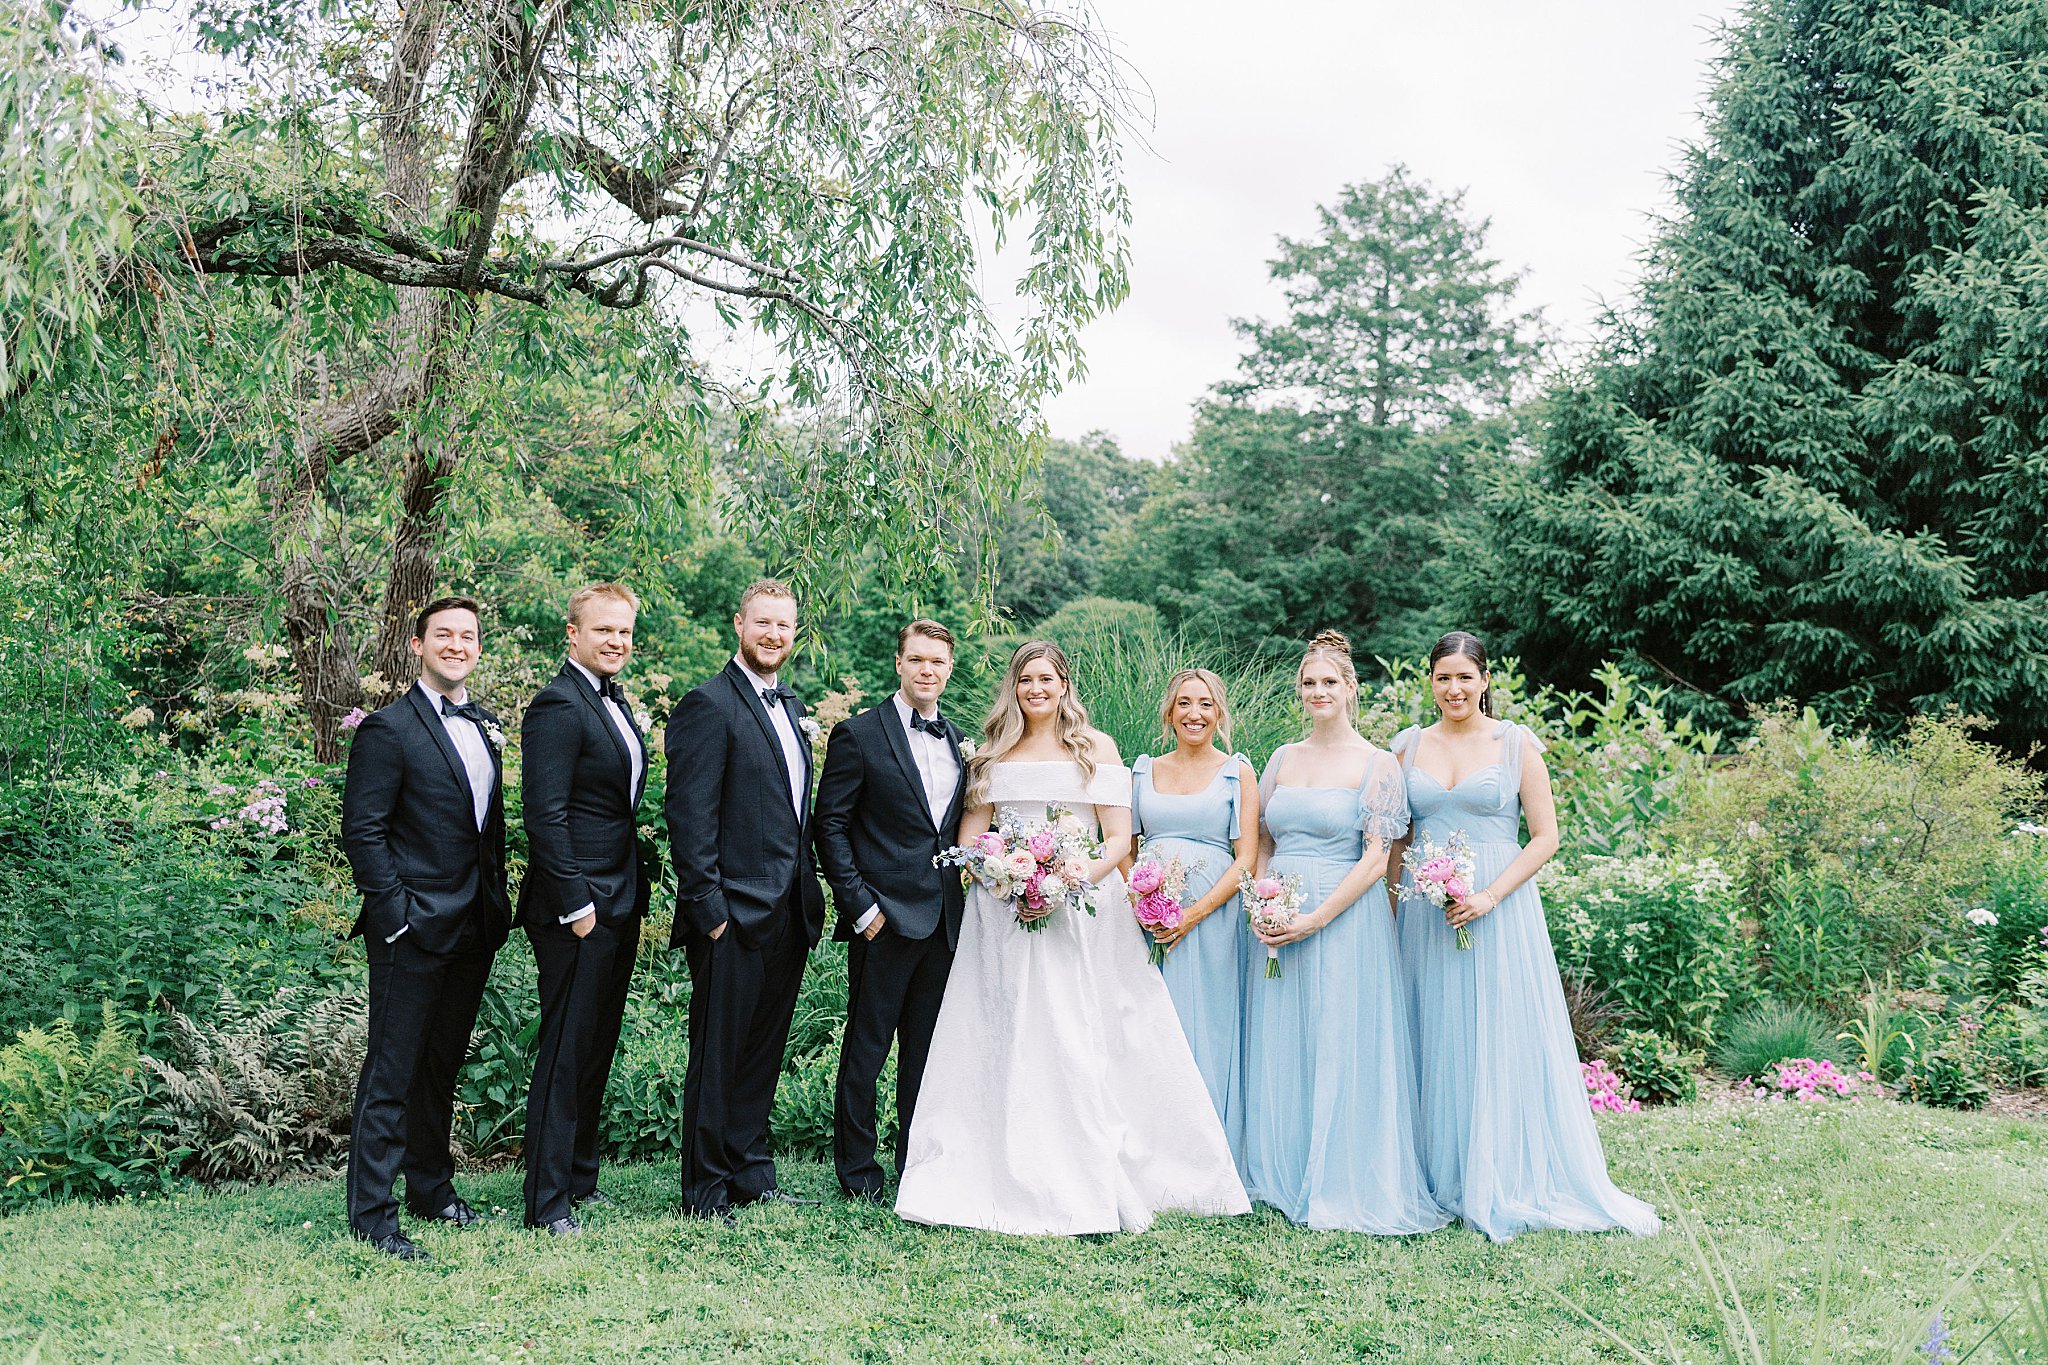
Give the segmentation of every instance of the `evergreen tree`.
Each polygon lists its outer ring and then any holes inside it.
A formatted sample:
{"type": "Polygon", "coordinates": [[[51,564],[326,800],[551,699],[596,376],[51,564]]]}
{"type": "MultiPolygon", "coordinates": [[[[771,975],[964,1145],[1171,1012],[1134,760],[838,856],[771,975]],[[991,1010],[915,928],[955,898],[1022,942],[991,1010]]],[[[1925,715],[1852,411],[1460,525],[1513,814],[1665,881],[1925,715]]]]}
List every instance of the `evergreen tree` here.
{"type": "Polygon", "coordinates": [[[1684,687],[1694,707],[1722,723],[1781,695],[1809,700],[1834,720],[1863,715],[1887,726],[1912,711],[1950,705],[1993,718],[2014,745],[2043,736],[2048,686],[2048,9],[2035,0],[1757,0],[1727,36],[1705,140],[1688,154],[1674,217],[1658,232],[1638,307],[1614,323],[1605,353],[1550,403],[1538,460],[1497,466],[1488,481],[1489,530],[1474,540],[1462,593],[1478,624],[1498,629],[1500,645],[1551,676],[1577,676],[1604,657],[1627,656],[1684,687]]]}
{"type": "Polygon", "coordinates": [[[1238,375],[1199,410],[1190,445],[1166,471],[1137,523],[1121,592],[1156,602],[1169,622],[1229,641],[1288,648],[1323,626],[1343,627],[1368,651],[1410,654],[1433,632],[1444,530],[1473,511],[1469,468],[1476,453],[1504,448],[1511,429],[1503,414],[1538,355],[1536,316],[1512,311],[1518,280],[1485,254],[1486,223],[1467,217],[1461,193],[1441,194],[1397,166],[1382,179],[1346,187],[1309,240],[1282,239],[1271,269],[1289,301],[1284,318],[1237,324],[1249,346],[1238,375]]]}

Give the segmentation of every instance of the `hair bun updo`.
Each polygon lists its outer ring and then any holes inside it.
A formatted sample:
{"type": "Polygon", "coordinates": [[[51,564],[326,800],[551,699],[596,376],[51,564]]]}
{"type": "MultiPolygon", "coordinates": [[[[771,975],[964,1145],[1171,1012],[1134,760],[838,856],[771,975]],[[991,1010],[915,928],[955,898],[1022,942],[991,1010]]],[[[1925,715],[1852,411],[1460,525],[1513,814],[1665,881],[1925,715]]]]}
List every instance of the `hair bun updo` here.
{"type": "Polygon", "coordinates": [[[1326,629],[1317,633],[1310,642],[1309,650],[1328,650],[1340,653],[1347,657],[1351,655],[1351,644],[1347,636],[1341,632],[1333,629],[1326,629]]]}

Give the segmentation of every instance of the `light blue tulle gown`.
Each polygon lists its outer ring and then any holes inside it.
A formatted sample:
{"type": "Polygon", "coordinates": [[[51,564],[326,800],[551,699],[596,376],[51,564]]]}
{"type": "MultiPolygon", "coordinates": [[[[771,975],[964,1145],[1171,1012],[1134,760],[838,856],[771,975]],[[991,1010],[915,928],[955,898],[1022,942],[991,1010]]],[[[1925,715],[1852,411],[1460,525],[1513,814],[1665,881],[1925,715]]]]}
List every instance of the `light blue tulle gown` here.
{"type": "MultiPolygon", "coordinates": [[[[1397,1235],[1430,1231],[1451,1220],[1430,1195],[1415,1139],[1415,1073],[1407,998],[1383,885],[1376,881],[1326,927],[1300,943],[1280,948],[1281,977],[1266,978],[1267,951],[1250,932],[1246,966],[1246,1184],[1251,1197],[1310,1227],[1397,1235]]],[[[1261,815],[1275,843],[1269,873],[1300,878],[1302,912],[1312,912],[1362,857],[1367,836],[1390,842],[1406,831],[1408,818],[1398,767],[1386,753],[1375,754],[1360,789],[1272,785],[1286,747],[1268,762],[1261,815]]]]}
{"type": "MultiPolygon", "coordinates": [[[[1612,1184],[1586,1094],[1540,896],[1532,879],[1470,925],[1472,949],[1459,951],[1442,911],[1417,896],[1402,897],[1398,940],[1410,983],[1418,1058],[1421,1147],[1433,1194],[1441,1204],[1495,1242],[1538,1227],[1590,1232],[1620,1227],[1647,1236],[1660,1228],[1653,1209],[1612,1184]]],[[[1497,728],[1501,756],[1448,790],[1412,763],[1420,732],[1412,728],[1395,737],[1394,748],[1403,763],[1416,843],[1428,836],[1441,846],[1461,830],[1472,848],[1476,886],[1482,890],[1519,855],[1521,773],[1525,752],[1542,752],[1541,740],[1523,727],[1503,722],[1497,728]]]]}
{"type": "MultiPolygon", "coordinates": [[[[1243,968],[1249,936],[1238,896],[1233,896],[1176,943],[1160,969],[1187,1039],[1222,1124],[1241,1176],[1243,1172],[1243,968]]],[[[1191,903],[1210,891],[1235,859],[1235,842],[1240,832],[1239,795],[1241,756],[1233,754],[1210,784],[1200,792],[1183,795],[1160,793],[1153,787],[1151,755],[1142,755],[1132,763],[1134,819],[1144,856],[1179,860],[1187,874],[1183,903],[1191,903]]]]}

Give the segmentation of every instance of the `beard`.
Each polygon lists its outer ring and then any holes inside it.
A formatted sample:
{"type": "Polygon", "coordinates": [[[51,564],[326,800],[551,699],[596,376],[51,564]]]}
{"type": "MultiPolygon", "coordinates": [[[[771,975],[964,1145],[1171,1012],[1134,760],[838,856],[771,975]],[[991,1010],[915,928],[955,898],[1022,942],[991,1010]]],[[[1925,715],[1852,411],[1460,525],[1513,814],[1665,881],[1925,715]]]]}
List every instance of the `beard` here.
{"type": "Polygon", "coordinates": [[[790,651],[784,648],[772,663],[761,655],[749,642],[743,641],[739,645],[739,652],[742,661],[750,671],[764,678],[775,676],[779,671],[780,664],[786,660],[790,651]]]}

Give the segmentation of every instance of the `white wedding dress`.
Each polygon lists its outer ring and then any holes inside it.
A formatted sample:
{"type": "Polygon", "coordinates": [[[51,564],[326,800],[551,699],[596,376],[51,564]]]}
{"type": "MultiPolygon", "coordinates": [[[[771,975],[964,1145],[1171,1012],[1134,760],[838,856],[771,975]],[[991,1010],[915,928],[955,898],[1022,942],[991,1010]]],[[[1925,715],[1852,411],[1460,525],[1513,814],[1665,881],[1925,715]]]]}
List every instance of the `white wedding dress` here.
{"type": "MultiPolygon", "coordinates": [[[[1250,1211],[1225,1136],[1159,971],[1150,965],[1142,931],[1129,910],[1120,874],[1113,873],[1095,890],[1096,914],[1061,909],[1044,929],[1028,932],[1015,923],[1011,907],[973,886],[920,1092],[895,1208],[906,1220],[1019,1234],[1085,1234],[1144,1229],[1162,1209],[1229,1215],[1250,1211]]],[[[991,796],[1001,814],[1041,821],[1053,805],[1093,821],[1097,807],[1129,807],[1132,777],[1125,767],[1099,768],[1089,782],[1071,761],[1001,763],[993,770],[991,796]]]]}

